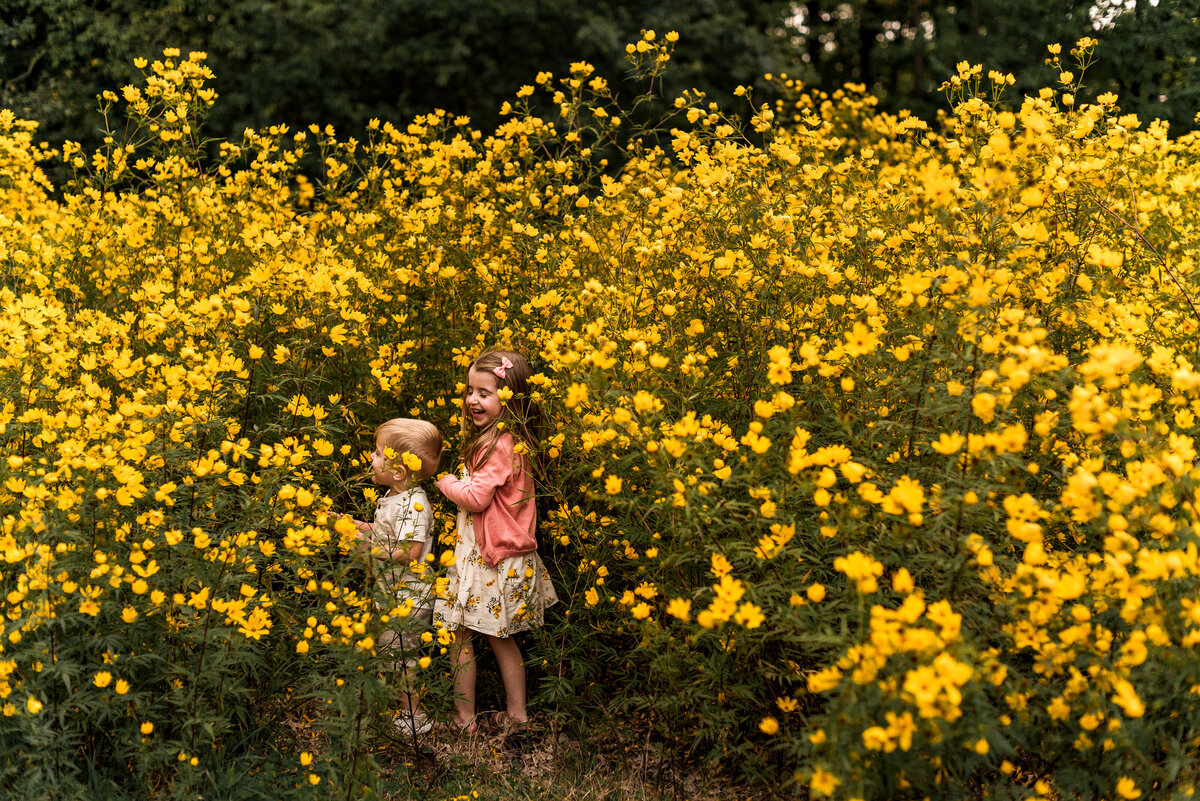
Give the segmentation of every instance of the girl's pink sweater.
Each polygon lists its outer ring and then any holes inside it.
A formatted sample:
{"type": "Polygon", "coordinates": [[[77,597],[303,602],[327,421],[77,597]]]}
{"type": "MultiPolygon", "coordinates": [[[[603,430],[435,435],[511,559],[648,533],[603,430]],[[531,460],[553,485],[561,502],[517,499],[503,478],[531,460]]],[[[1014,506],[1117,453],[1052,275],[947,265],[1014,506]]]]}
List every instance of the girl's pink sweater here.
{"type": "Polygon", "coordinates": [[[537,518],[533,480],[524,457],[514,454],[514,436],[507,433],[501,435],[487,461],[477,467],[464,480],[448,474],[436,482],[440,491],[462,509],[475,515],[473,523],[476,540],[484,560],[493,568],[504,558],[521,555],[536,550],[535,528],[537,518]]]}

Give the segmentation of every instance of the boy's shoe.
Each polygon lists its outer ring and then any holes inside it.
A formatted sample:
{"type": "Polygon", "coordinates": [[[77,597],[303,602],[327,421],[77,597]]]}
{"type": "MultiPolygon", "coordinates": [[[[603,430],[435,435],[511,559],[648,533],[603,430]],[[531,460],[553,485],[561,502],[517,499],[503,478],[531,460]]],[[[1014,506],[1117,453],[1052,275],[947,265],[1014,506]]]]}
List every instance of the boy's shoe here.
{"type": "Polygon", "coordinates": [[[407,713],[401,713],[396,716],[393,722],[393,726],[399,734],[409,734],[424,735],[433,729],[433,722],[429,719],[419,710],[411,714],[407,713]]]}

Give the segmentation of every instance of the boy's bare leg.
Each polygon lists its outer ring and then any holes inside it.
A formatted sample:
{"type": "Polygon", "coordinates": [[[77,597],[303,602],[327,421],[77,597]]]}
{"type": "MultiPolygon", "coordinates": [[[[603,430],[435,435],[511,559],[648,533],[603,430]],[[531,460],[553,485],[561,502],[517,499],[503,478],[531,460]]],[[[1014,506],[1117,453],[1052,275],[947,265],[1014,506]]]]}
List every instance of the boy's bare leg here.
{"type": "Polygon", "coordinates": [[[416,690],[416,678],[413,668],[406,668],[403,675],[404,684],[402,691],[403,708],[410,714],[415,714],[421,710],[419,693],[416,690]]]}

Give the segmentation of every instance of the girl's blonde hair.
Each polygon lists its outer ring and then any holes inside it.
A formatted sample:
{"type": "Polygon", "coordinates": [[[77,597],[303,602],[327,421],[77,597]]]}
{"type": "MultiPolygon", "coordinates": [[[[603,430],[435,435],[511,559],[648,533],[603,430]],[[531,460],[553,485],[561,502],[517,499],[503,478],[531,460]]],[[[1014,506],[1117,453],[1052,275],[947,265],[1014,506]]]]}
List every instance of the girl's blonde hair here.
{"type": "Polygon", "coordinates": [[[520,442],[524,443],[530,457],[536,458],[540,425],[540,408],[531,400],[529,385],[532,369],[527,359],[516,351],[492,350],[479,355],[467,368],[467,379],[463,391],[464,410],[461,415],[461,430],[464,444],[463,463],[472,470],[486,462],[503,432],[510,432],[520,442]],[[502,403],[499,416],[483,430],[476,431],[465,411],[466,387],[469,383],[469,374],[472,369],[489,372],[496,376],[498,389],[507,387],[512,393],[512,397],[502,403]],[[498,367],[503,376],[496,372],[498,367]]]}

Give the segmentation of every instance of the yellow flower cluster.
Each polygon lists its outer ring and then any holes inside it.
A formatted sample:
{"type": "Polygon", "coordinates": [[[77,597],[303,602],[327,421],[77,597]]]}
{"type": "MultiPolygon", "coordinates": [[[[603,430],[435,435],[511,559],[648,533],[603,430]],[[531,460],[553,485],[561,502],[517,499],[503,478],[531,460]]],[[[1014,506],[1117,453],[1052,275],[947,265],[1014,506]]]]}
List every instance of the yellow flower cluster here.
{"type": "MultiPolygon", "coordinates": [[[[514,345],[534,360],[531,396],[546,412],[535,463],[546,504],[538,539],[569,608],[528,662],[547,665],[567,652],[613,665],[600,696],[651,711],[697,754],[737,754],[746,775],[807,783],[814,796],[881,798],[899,787],[918,798],[1037,776],[1038,787],[1122,796],[1175,781],[1182,795],[1196,777],[1155,767],[1197,755],[1200,685],[1192,652],[1200,641],[1199,363],[1200,139],[1119,113],[1113,98],[1085,104],[1075,81],[1004,107],[994,100],[1009,79],[966,63],[946,85],[952,109],[938,130],[908,114],[880,114],[860,86],[823,95],[780,77],[784,101],[750,106],[744,125],[692,91],[675,100],[655,130],[640,130],[586,63],[523,88],[492,135],[441,111],[344,140],[325,129],[251,131],[207,161],[193,144],[201,113],[213,100],[203,56],[171,54],[149,66],[143,84],[108,98],[107,114],[130,122],[95,154],[36,146],[33,126],[0,111],[0,555],[4,556],[0,691],[5,719],[45,714],[46,704],[101,705],[136,737],[174,736],[169,713],[198,715],[234,672],[211,661],[288,658],[290,691],[309,681],[346,696],[379,668],[378,633],[409,618],[410,607],[378,596],[353,548],[365,454],[375,424],[397,414],[433,419],[455,446],[462,368],[486,345],[514,345]],[[44,668],[62,630],[84,683],[67,692],[44,668]],[[77,174],[55,189],[41,168],[52,157],[77,174]],[[538,92],[558,114],[552,121],[529,112],[538,92]],[[155,674],[147,654],[174,666],[155,674]]],[[[645,76],[658,76],[675,41],[646,32],[628,54],[645,76]]],[[[434,665],[448,638],[432,635],[422,665],[434,665]]],[[[555,698],[596,698],[586,682],[555,698]]]]}

